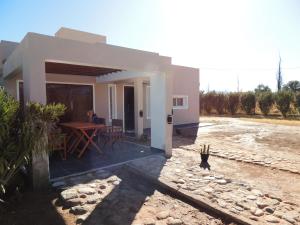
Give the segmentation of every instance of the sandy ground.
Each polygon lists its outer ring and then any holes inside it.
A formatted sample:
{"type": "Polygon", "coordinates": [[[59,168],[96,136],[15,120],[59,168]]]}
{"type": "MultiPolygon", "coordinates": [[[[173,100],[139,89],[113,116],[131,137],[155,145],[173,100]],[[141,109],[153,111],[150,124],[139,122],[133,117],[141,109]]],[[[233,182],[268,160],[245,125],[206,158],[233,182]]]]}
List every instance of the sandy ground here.
{"type": "Polygon", "coordinates": [[[221,141],[225,143],[236,143],[240,145],[238,147],[242,148],[246,147],[250,151],[255,150],[259,150],[263,151],[268,150],[272,151],[275,156],[278,151],[283,152],[288,155],[295,156],[300,156],[300,123],[297,121],[294,122],[290,121],[286,124],[293,123],[292,125],[283,125],[274,121],[273,124],[271,119],[266,122],[264,120],[228,118],[216,117],[201,117],[200,122],[211,123],[214,125],[199,129],[198,135],[200,139],[202,139],[208,142],[213,141],[221,141]]]}

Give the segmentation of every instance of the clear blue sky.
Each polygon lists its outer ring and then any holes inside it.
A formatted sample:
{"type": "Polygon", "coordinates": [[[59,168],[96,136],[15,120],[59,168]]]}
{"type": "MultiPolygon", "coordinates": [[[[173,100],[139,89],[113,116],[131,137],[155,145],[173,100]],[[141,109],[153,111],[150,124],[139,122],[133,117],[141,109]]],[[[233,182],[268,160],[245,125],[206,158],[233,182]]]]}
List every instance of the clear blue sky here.
{"type": "Polygon", "coordinates": [[[56,0],[34,1],[0,0],[0,40],[20,41],[28,31],[52,35],[62,26],[106,35],[110,44],[118,45],[157,52],[163,55],[172,56],[174,64],[191,66],[200,68],[200,74],[201,89],[219,90],[230,91],[237,89],[237,77],[239,77],[240,89],[245,90],[251,90],[260,83],[265,83],[275,90],[276,82],[276,73],[279,51],[282,58],[283,76],[285,82],[294,79],[300,80],[300,0],[222,0],[218,1],[210,0],[203,1],[199,0],[109,0],[56,0]]]}

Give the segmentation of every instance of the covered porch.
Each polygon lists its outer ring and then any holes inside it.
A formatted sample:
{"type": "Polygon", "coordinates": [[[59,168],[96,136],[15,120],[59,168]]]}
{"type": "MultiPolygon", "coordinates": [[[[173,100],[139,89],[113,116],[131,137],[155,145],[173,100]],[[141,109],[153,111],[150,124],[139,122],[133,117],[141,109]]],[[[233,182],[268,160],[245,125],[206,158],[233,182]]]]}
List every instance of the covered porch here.
{"type": "MultiPolygon", "coordinates": [[[[142,61],[137,57],[141,53],[128,52],[130,59],[117,51],[108,51],[106,46],[99,45],[87,46],[83,49],[79,50],[74,42],[71,49],[69,46],[54,42],[63,42],[63,40],[51,40],[47,37],[37,37],[33,34],[28,34],[24,40],[30,42],[21,50],[22,44],[16,49],[22,57],[17,59],[9,58],[4,66],[4,77],[8,81],[18,74],[19,78],[18,84],[22,80],[23,90],[23,97],[25,102],[30,101],[44,103],[49,103],[48,87],[53,89],[52,93],[59,85],[90,85],[92,92],[92,108],[99,117],[105,117],[108,125],[113,118],[122,119],[124,131],[134,132],[136,137],[140,138],[145,129],[151,127],[150,137],[151,141],[150,148],[141,149],[122,143],[116,151],[108,151],[108,155],[103,155],[101,159],[93,156],[92,149],[86,159],[80,162],[71,157],[63,165],[50,160],[50,167],[48,154],[33,155],[32,169],[34,186],[38,188],[48,184],[50,177],[54,176],[61,167],[63,175],[73,171],[65,168],[72,164],[75,172],[92,169],[96,167],[131,160],[133,155],[139,157],[163,151],[167,157],[171,157],[172,129],[172,101],[171,94],[172,80],[167,66],[153,59],[160,56],[156,55],[142,61]],[[130,126],[126,119],[124,101],[124,92],[125,87],[133,87],[133,112],[134,128],[129,130],[130,126]],[[149,105],[149,111],[145,112],[145,91],[144,86],[150,86],[148,99],[149,105]],[[113,98],[118,99],[116,95],[120,95],[123,101],[118,107],[122,105],[121,110],[116,110],[113,98]],[[148,114],[152,115],[147,128],[145,120],[148,114]],[[114,89],[122,88],[123,91],[114,93],[114,89]],[[74,49],[78,50],[78,54],[71,54],[74,49]],[[105,55],[109,55],[110,60],[106,60],[105,55]],[[46,45],[49,51],[42,50],[46,45]],[[33,44],[30,39],[37,39],[33,44]],[[62,48],[57,50],[57,43],[62,48]],[[91,48],[98,48],[97,52],[91,48]]],[[[73,103],[73,112],[78,105],[73,103]]],[[[85,102],[79,106],[86,105],[85,102]]],[[[20,98],[22,93],[18,93],[20,98]]],[[[64,97],[62,95],[55,98],[64,97]]],[[[80,115],[81,113],[85,110],[80,110],[80,115]]]]}

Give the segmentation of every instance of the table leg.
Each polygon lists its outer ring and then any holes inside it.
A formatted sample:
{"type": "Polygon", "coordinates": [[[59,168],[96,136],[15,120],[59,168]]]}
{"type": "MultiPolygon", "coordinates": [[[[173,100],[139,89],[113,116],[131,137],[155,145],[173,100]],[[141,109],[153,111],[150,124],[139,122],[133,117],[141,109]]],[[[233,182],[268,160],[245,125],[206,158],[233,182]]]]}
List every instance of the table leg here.
{"type": "Polygon", "coordinates": [[[86,143],[82,149],[81,150],[78,156],[78,158],[80,158],[90,144],[94,145],[94,146],[98,152],[102,153],[101,149],[94,143],[93,138],[98,131],[98,129],[94,129],[92,134],[89,136],[85,130],[81,130],[81,131],[83,134],[87,139],[86,143]]]}

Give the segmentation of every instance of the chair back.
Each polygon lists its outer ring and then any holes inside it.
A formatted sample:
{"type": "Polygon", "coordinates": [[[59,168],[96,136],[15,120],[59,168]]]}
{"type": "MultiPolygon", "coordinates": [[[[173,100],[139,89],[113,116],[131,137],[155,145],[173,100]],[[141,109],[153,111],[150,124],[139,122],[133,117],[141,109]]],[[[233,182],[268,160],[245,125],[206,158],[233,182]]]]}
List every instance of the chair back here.
{"type": "Polygon", "coordinates": [[[112,119],[112,126],[116,126],[123,127],[123,120],[119,119],[112,119]]]}
{"type": "Polygon", "coordinates": [[[106,122],[105,118],[95,117],[94,116],[93,121],[95,124],[101,124],[105,125],[106,123],[106,122]]]}

